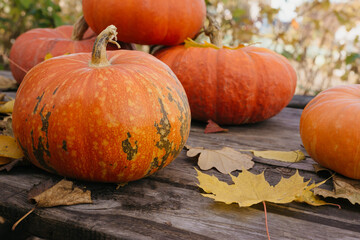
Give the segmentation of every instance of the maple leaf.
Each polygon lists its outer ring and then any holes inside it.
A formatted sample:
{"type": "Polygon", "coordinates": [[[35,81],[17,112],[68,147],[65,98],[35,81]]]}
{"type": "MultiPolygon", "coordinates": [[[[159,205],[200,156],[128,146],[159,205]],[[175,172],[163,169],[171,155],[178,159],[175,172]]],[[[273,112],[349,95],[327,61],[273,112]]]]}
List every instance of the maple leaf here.
{"type": "Polygon", "coordinates": [[[220,150],[216,150],[206,149],[198,147],[199,148],[193,148],[189,147],[187,154],[188,157],[194,157],[200,154],[198,161],[198,166],[203,170],[208,170],[214,167],[222,173],[227,174],[235,170],[248,169],[252,168],[254,164],[252,157],[246,154],[241,153],[231,148],[225,147],[220,150]]]}
{"type": "Polygon", "coordinates": [[[92,203],[91,197],[91,193],[89,190],[85,191],[77,187],[73,187],[73,182],[65,180],[61,180],[61,181],[54,185],[53,185],[52,181],[47,181],[38,185],[34,186],[30,191],[28,195],[28,199],[35,201],[37,207],[52,207],[62,205],[72,205],[86,203],[92,203]]]}
{"type": "Polygon", "coordinates": [[[278,151],[268,150],[264,151],[250,150],[240,150],[243,151],[249,151],[253,153],[255,155],[254,156],[263,158],[276,160],[286,162],[290,162],[295,163],[293,162],[298,162],[305,159],[305,156],[303,152],[299,150],[293,151],[278,151]]]}
{"type": "Polygon", "coordinates": [[[9,136],[1,135],[0,136],[0,157],[12,158],[14,159],[21,158],[24,156],[22,151],[18,146],[16,142],[15,138],[9,136]]]}
{"type": "Polygon", "coordinates": [[[341,177],[336,175],[332,176],[333,181],[334,189],[335,190],[331,191],[325,189],[317,188],[314,189],[314,192],[316,195],[320,195],[324,197],[340,198],[344,198],[349,200],[352,204],[360,204],[360,181],[341,177]]]}
{"type": "Polygon", "coordinates": [[[314,188],[319,186],[325,182],[325,181],[315,184],[309,185],[310,180],[306,182],[303,181],[303,177],[299,175],[298,171],[292,176],[289,178],[282,178],[280,182],[275,186],[271,186],[265,179],[263,171],[260,175],[255,175],[244,169],[237,177],[230,175],[234,184],[229,185],[225,182],[219,181],[215,176],[211,176],[200,172],[197,169],[199,183],[198,186],[204,190],[207,193],[201,195],[227,204],[236,203],[241,207],[248,207],[260,202],[289,203],[293,201],[304,202],[316,206],[329,204],[324,201],[319,199],[311,190],[314,188]]]}
{"type": "Polygon", "coordinates": [[[37,205],[29,211],[12,226],[12,230],[15,230],[19,223],[38,208],[44,208],[57,206],[64,205],[73,205],[87,203],[92,203],[91,197],[91,193],[89,190],[83,191],[82,189],[73,186],[73,182],[69,181],[63,179],[59,182],[54,185],[54,182],[51,180],[46,181],[34,186],[28,193],[28,199],[37,205]]]}
{"type": "Polygon", "coordinates": [[[221,128],[220,126],[211,120],[208,120],[208,123],[204,131],[205,134],[210,133],[227,132],[228,132],[228,129],[221,128]]]}
{"type": "Polygon", "coordinates": [[[10,100],[12,101],[5,102],[4,104],[0,105],[0,113],[12,113],[13,111],[14,104],[15,100],[10,100]]]}

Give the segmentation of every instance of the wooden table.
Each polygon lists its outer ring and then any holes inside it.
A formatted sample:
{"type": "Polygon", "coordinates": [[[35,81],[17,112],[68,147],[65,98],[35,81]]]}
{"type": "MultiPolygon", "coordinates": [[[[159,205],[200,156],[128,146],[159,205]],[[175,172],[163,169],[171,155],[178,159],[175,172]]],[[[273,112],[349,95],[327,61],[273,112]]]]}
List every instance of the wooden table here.
{"type": "MultiPolygon", "coordinates": [[[[179,156],[170,165],[149,177],[129,184],[116,190],[116,185],[74,181],[75,185],[91,190],[94,203],[41,209],[37,209],[20,224],[15,232],[25,233],[47,239],[244,239],[249,240],[267,239],[266,234],[263,206],[259,204],[252,207],[240,208],[235,204],[227,205],[202,196],[201,191],[197,186],[196,171],[197,163],[196,159],[187,157],[184,149],[179,156]]],[[[360,205],[352,205],[346,200],[332,200],[342,206],[342,210],[332,206],[313,207],[303,203],[277,204],[267,203],[269,230],[271,239],[360,239],[360,205]]],[[[198,146],[214,149],[219,149],[225,146],[236,149],[281,150],[293,150],[302,149],[298,126],[302,109],[285,108],[280,114],[264,122],[250,125],[228,127],[229,133],[203,134],[205,124],[193,122],[187,145],[198,146]]],[[[18,167],[8,172],[0,172],[0,216],[8,220],[9,226],[34,207],[27,200],[27,193],[34,185],[49,179],[58,180],[62,178],[47,173],[34,167],[18,167]]],[[[272,184],[276,184],[281,176],[290,177],[298,168],[301,174],[307,180],[311,178],[317,182],[326,179],[314,173],[312,159],[308,157],[304,161],[297,163],[284,163],[255,157],[255,165],[250,171],[254,173],[265,171],[265,177],[272,184]]],[[[229,177],[214,170],[209,170],[204,173],[213,174],[223,180],[229,181],[229,177]]],[[[330,189],[332,183],[328,183],[324,186],[330,189]]]]}

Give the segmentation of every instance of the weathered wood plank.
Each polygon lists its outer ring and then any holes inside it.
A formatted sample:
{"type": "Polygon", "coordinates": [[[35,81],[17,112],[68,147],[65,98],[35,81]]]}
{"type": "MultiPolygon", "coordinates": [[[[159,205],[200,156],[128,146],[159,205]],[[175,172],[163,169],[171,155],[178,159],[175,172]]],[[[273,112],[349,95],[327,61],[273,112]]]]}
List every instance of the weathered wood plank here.
{"type": "MultiPolygon", "coordinates": [[[[38,209],[20,224],[19,228],[31,234],[48,239],[251,239],[266,239],[263,206],[259,204],[249,208],[239,208],[236,204],[226,205],[201,196],[195,175],[196,159],[187,157],[183,150],[179,157],[167,167],[150,177],[137,181],[117,190],[114,184],[91,183],[74,181],[78,185],[91,190],[94,204],[81,205],[43,209],[38,209]]],[[[282,205],[267,203],[270,233],[273,239],[360,239],[360,205],[351,205],[345,200],[333,200],[342,205],[342,209],[330,206],[314,207],[299,203],[293,203],[282,205]]],[[[229,129],[229,133],[204,134],[205,123],[193,122],[188,144],[192,146],[199,146],[215,149],[219,149],[226,146],[239,150],[247,149],[266,150],[291,150],[302,149],[298,126],[302,110],[286,108],[278,115],[261,123],[241,126],[224,126],[229,129]]],[[[20,167],[8,172],[0,172],[0,215],[13,223],[33,207],[27,200],[27,193],[32,186],[50,178],[58,180],[62,178],[47,173],[33,167],[20,167]]],[[[256,174],[265,171],[265,178],[274,186],[282,176],[289,177],[298,169],[305,180],[312,179],[317,182],[326,179],[315,174],[312,166],[314,162],[309,156],[305,161],[290,164],[259,158],[254,159],[256,163],[251,171],[256,174]]],[[[216,175],[221,180],[230,182],[230,178],[212,169],[205,173],[216,175]]],[[[324,187],[330,189],[331,185],[327,183],[324,187]]]]}
{"type": "MultiPolygon", "coordinates": [[[[134,182],[116,191],[115,185],[77,182],[91,190],[93,194],[94,204],[52,208],[38,210],[22,223],[32,234],[51,239],[192,239],[261,239],[265,238],[264,215],[261,205],[251,208],[239,208],[236,204],[228,205],[214,202],[210,199],[202,197],[195,185],[196,181],[193,176],[193,184],[186,186],[170,183],[161,180],[161,175],[168,170],[165,168],[153,177],[134,182]]],[[[301,204],[289,204],[280,206],[270,203],[268,219],[271,236],[276,239],[356,239],[360,231],[359,224],[353,219],[341,219],[342,210],[326,207],[317,208],[306,206],[302,210],[296,206],[301,204]],[[339,212],[334,216],[330,216],[326,212],[322,214],[317,211],[322,208],[339,212]],[[344,223],[348,225],[348,229],[343,227],[344,223]]],[[[33,207],[26,200],[27,189],[41,181],[54,177],[39,170],[19,168],[9,175],[0,174],[0,188],[4,190],[0,197],[0,212],[8,219],[18,218],[33,207]]],[[[195,171],[190,167],[187,171],[195,171]]]]}

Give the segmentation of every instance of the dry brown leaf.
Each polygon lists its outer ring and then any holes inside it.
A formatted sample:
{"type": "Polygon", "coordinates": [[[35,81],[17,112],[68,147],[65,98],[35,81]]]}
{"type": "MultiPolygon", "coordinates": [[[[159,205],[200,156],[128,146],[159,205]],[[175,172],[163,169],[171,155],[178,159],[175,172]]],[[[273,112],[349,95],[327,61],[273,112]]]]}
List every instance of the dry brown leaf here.
{"type": "Polygon", "coordinates": [[[331,191],[319,188],[315,188],[314,191],[315,194],[320,195],[324,197],[340,198],[344,198],[349,200],[352,204],[360,204],[360,181],[346,178],[336,175],[332,176],[333,181],[334,189],[335,190],[331,191]]]}
{"type": "Polygon", "coordinates": [[[200,148],[190,148],[187,153],[187,157],[194,157],[200,154],[198,161],[198,166],[203,170],[208,170],[214,167],[219,171],[224,174],[228,174],[235,170],[249,169],[253,167],[254,163],[251,156],[242,153],[235,150],[231,148],[225,147],[220,150],[215,150],[200,148]]]}
{"type": "Polygon", "coordinates": [[[12,126],[12,116],[7,116],[2,120],[0,120],[0,128],[2,135],[6,135],[9,136],[14,137],[12,126]]]}
{"type": "Polygon", "coordinates": [[[16,166],[28,166],[32,164],[24,158],[20,158],[18,159],[11,159],[11,161],[7,164],[3,165],[0,167],[0,171],[1,171],[5,170],[9,172],[10,170],[16,166]]]}
{"type": "Polygon", "coordinates": [[[35,201],[37,207],[52,207],[62,205],[71,205],[87,203],[92,203],[91,197],[91,193],[89,190],[83,191],[82,189],[73,186],[73,182],[65,180],[61,180],[61,181],[54,185],[53,185],[52,181],[47,181],[41,184],[34,187],[29,193],[29,199],[35,201]]]}
{"type": "Polygon", "coordinates": [[[228,131],[228,129],[221,128],[219,125],[211,120],[208,120],[208,123],[204,131],[205,134],[210,133],[229,132],[228,131]]]}
{"type": "Polygon", "coordinates": [[[4,90],[17,89],[17,83],[14,79],[3,76],[0,76],[0,90],[4,90]]]}
{"type": "Polygon", "coordinates": [[[263,171],[260,175],[255,175],[244,169],[237,177],[230,175],[234,184],[229,185],[225,182],[219,181],[217,177],[204,174],[197,170],[198,175],[199,185],[206,193],[202,195],[227,204],[236,203],[241,207],[247,207],[264,201],[276,203],[289,203],[293,201],[304,202],[314,206],[326,205],[327,203],[318,198],[311,190],[316,187],[324,183],[325,181],[315,184],[316,183],[309,184],[310,181],[304,182],[304,179],[297,172],[289,178],[282,178],[280,182],[275,186],[271,186],[265,179],[263,171]]]}

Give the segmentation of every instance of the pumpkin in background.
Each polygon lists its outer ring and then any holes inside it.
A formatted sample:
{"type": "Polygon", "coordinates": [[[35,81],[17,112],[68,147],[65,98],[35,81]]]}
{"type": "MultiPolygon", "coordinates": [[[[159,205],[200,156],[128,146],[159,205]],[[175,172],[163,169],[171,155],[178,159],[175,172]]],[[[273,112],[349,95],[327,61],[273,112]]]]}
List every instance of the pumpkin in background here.
{"type": "Polygon", "coordinates": [[[206,11],[206,5],[204,0],[140,0],[136,1],[132,0],[83,0],[82,2],[84,17],[91,28],[97,33],[101,32],[105,27],[111,24],[115,25],[118,30],[118,39],[121,41],[142,44],[175,45],[183,42],[188,37],[192,38],[197,34],[202,27],[205,19],[206,11]]]}
{"type": "Polygon", "coordinates": [[[190,110],[184,89],[170,68],[149,54],[143,52],[122,50],[106,52],[106,44],[117,34],[115,26],[110,26],[98,36],[92,53],[79,53],[52,58],[37,65],[28,72],[18,90],[13,112],[13,129],[16,140],[27,158],[34,164],[42,169],[68,177],[92,181],[121,183],[136,180],[149,175],[169,164],[181,151],[189,135],[190,123],[190,110]]]}
{"type": "Polygon", "coordinates": [[[324,91],[319,94],[307,104],[303,111],[300,121],[300,133],[303,144],[309,155],[317,162],[321,165],[350,178],[356,179],[360,179],[360,129],[358,125],[360,117],[360,85],[347,85],[334,87],[324,91]]]}
{"type": "MultiPolygon", "coordinates": [[[[17,38],[10,51],[10,69],[16,81],[20,84],[25,76],[26,72],[39,63],[49,58],[66,54],[84,52],[91,52],[97,35],[89,28],[83,17],[80,17],[74,26],[61,26],[54,29],[46,28],[38,28],[30,30],[22,34],[17,38]]],[[[133,45],[122,43],[120,43],[122,48],[129,49],[134,49],[133,45]]],[[[111,50],[116,49],[114,46],[109,46],[108,49],[111,50]]]]}
{"type": "Polygon", "coordinates": [[[19,83],[21,83],[27,71],[28,71],[33,67],[47,58],[67,54],[79,52],[91,52],[96,36],[94,32],[90,30],[87,31],[88,27],[84,19],[80,18],[74,26],[61,26],[54,29],[48,28],[38,28],[30,30],[22,34],[17,38],[10,51],[10,68],[15,80],[19,83]]]}
{"type": "Polygon", "coordinates": [[[202,44],[196,43],[190,39],[183,45],[176,46],[158,51],[154,55],[170,67],[178,77],[184,87],[188,97],[193,119],[203,121],[212,120],[219,124],[233,124],[252,123],[265,120],[279,113],[290,101],[294,95],[297,79],[295,71],[286,58],[268,49],[251,46],[245,46],[241,45],[235,48],[221,47],[221,35],[212,32],[211,39],[215,44],[206,43],[202,44]]]}

